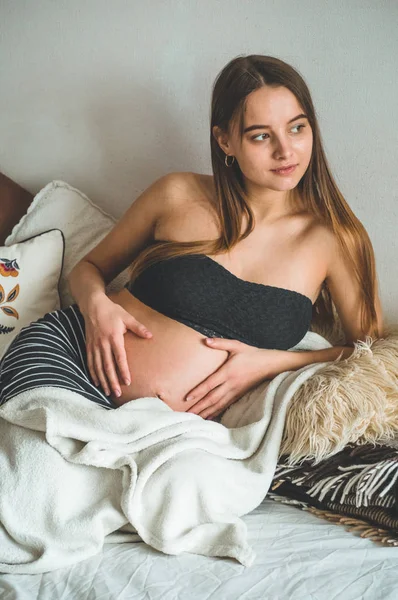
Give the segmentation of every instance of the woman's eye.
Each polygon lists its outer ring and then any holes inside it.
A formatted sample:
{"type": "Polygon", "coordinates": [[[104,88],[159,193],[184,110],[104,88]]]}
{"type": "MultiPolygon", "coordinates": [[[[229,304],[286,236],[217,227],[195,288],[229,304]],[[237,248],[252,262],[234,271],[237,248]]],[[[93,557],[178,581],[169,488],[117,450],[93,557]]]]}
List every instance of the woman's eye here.
{"type": "Polygon", "coordinates": [[[253,140],[257,140],[257,138],[261,138],[263,136],[268,136],[269,138],[268,134],[262,133],[264,134],[259,134],[259,135],[252,138],[253,140]]]}
{"type": "MultiPolygon", "coordinates": [[[[306,127],[306,125],[302,124],[300,124],[293,127],[291,128],[294,129],[299,129],[298,133],[300,133],[301,129],[306,127]]],[[[259,138],[263,138],[264,140],[263,136],[265,136],[269,137],[269,134],[263,133],[252,138],[252,140],[256,140],[259,138]]]]}
{"type": "Polygon", "coordinates": [[[292,128],[293,129],[301,128],[305,128],[305,125],[303,124],[299,124],[301,125],[297,125],[292,128]]]}

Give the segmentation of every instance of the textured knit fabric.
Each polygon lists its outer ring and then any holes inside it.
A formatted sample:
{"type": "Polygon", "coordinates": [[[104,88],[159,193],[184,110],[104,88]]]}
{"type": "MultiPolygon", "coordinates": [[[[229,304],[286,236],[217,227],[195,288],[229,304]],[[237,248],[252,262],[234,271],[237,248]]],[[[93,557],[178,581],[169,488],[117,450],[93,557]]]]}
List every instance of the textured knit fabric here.
{"type": "Polygon", "coordinates": [[[58,387],[70,390],[80,394],[105,408],[116,408],[113,402],[98,388],[93,383],[88,371],[87,364],[84,318],[76,304],[64,309],[48,313],[38,320],[23,328],[12,342],[0,363],[0,405],[22,392],[40,387],[58,387]]]}
{"type": "Polygon", "coordinates": [[[132,282],[127,283],[125,287],[140,301],[159,312],[196,330],[209,337],[219,337],[237,340],[250,345],[261,348],[288,350],[302,340],[309,329],[312,317],[312,302],[310,298],[298,292],[278,287],[249,282],[239,278],[207,255],[196,255],[180,256],[158,262],[147,268],[132,282]]]}

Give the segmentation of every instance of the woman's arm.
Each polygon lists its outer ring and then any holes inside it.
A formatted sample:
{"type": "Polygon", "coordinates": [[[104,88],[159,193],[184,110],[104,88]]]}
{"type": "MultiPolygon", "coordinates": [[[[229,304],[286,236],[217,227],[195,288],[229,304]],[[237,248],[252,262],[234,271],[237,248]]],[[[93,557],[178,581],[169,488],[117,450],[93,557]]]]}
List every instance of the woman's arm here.
{"type": "MultiPolygon", "coordinates": [[[[278,372],[297,370],[312,363],[329,362],[334,361],[337,359],[347,359],[354,351],[354,346],[349,346],[334,346],[333,347],[314,351],[274,351],[279,353],[278,362],[278,372]]],[[[267,360],[267,355],[265,354],[265,363],[267,360]]],[[[263,352],[270,353],[269,349],[263,352]]]]}
{"type": "Polygon", "coordinates": [[[124,334],[129,330],[141,338],[152,338],[151,333],[127,311],[107,297],[105,290],[107,284],[111,281],[131,263],[141,250],[152,242],[157,222],[169,209],[175,195],[174,191],[181,183],[181,173],[172,173],[159,179],[140,195],[106,237],[93,249],[77,263],[69,275],[68,280],[71,292],[84,316],[88,369],[95,384],[100,385],[108,396],[112,389],[116,396],[120,396],[121,392],[119,381],[129,385],[131,380],[124,342],[124,334]]]}
{"type": "MultiPolygon", "coordinates": [[[[365,340],[370,333],[362,330],[361,317],[361,284],[357,282],[356,276],[352,271],[351,265],[343,255],[341,250],[333,234],[329,231],[331,252],[330,250],[326,279],[327,284],[334,304],[341,322],[344,333],[345,333],[346,345],[351,345],[358,340],[365,340]]],[[[384,322],[378,287],[376,287],[375,307],[376,311],[378,328],[380,337],[384,336],[384,322]]]]}
{"type": "MultiPolygon", "coordinates": [[[[354,352],[354,342],[360,340],[365,341],[368,334],[361,329],[360,306],[361,301],[360,294],[361,290],[347,260],[344,259],[332,233],[328,231],[326,234],[330,236],[330,249],[326,280],[333,302],[335,306],[343,328],[347,344],[343,346],[336,346],[322,350],[301,352],[287,351],[285,355],[281,355],[281,372],[285,370],[295,370],[312,363],[333,361],[339,358],[346,359],[354,352]]],[[[375,305],[380,336],[384,334],[383,316],[378,289],[376,289],[376,300],[375,305]]]]}

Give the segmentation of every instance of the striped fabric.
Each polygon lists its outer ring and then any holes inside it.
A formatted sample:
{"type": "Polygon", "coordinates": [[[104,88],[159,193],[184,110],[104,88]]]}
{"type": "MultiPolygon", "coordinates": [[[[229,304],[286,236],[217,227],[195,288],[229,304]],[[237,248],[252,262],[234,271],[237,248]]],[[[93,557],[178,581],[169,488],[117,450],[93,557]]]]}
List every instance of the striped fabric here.
{"type": "Polygon", "coordinates": [[[59,387],[76,392],[108,409],[117,407],[101,390],[94,385],[88,371],[86,356],[85,327],[84,319],[77,305],[73,304],[65,309],[51,312],[22,329],[7,350],[0,363],[0,405],[22,392],[43,386],[59,387]]]}
{"type": "Polygon", "coordinates": [[[377,443],[373,444],[349,444],[341,451],[317,464],[313,464],[312,460],[304,460],[299,466],[288,466],[288,455],[280,456],[274,475],[272,484],[267,497],[272,500],[294,505],[304,510],[308,510],[317,516],[343,525],[349,529],[384,545],[398,546],[398,443],[390,441],[391,445],[377,443]]]}
{"type": "Polygon", "coordinates": [[[279,460],[274,474],[273,489],[277,489],[284,482],[300,490],[319,504],[323,502],[335,502],[341,505],[345,504],[349,506],[375,506],[398,509],[398,448],[377,444],[366,444],[362,445],[348,444],[343,450],[317,464],[313,464],[310,460],[304,461],[298,466],[288,466],[285,461],[289,458],[285,455],[279,460]]]}

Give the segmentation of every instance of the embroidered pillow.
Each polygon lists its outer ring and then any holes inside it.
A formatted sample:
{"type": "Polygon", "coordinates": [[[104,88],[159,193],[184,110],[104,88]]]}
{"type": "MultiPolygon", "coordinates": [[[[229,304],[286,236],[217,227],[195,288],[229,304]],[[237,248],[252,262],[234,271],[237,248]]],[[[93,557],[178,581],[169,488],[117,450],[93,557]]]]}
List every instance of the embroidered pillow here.
{"type": "Polygon", "coordinates": [[[14,338],[23,327],[47,313],[60,308],[60,303],[58,287],[63,264],[64,240],[62,232],[58,229],[54,229],[13,245],[0,247],[0,357],[3,355],[14,338]]]}
{"type": "MultiPolygon", "coordinates": [[[[58,228],[64,233],[65,246],[64,266],[60,283],[60,299],[62,308],[68,306],[74,302],[70,292],[67,277],[74,265],[96,245],[100,242],[116,223],[116,219],[94,204],[84,193],[62,181],[55,180],[51,182],[38,192],[29,207],[27,212],[13,229],[5,242],[7,246],[52,228],[58,228]]],[[[122,288],[129,278],[127,269],[115,278],[107,287],[107,291],[116,291],[122,288]]]]}

